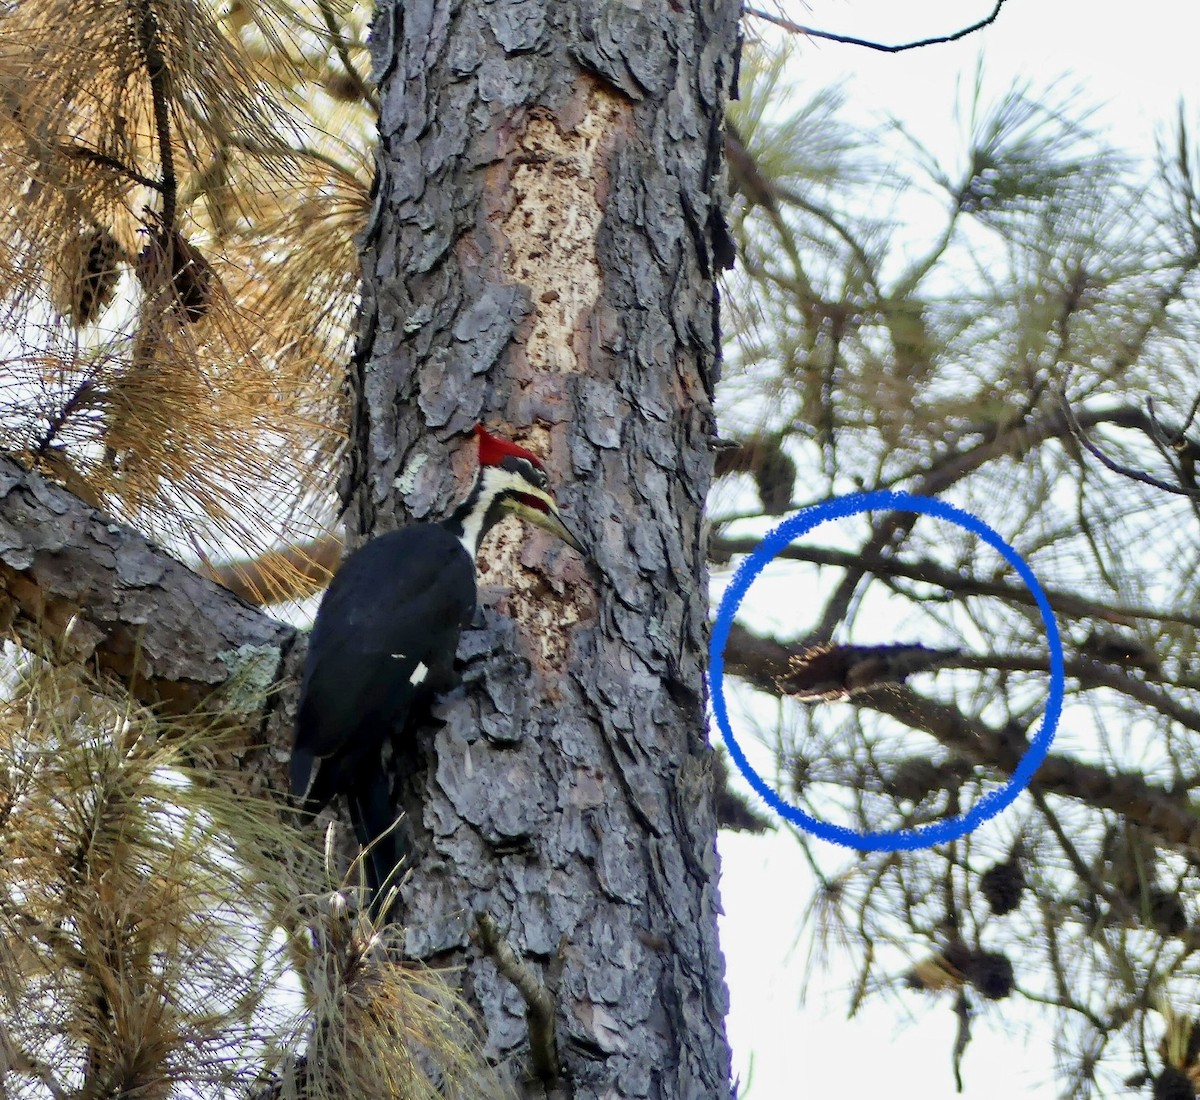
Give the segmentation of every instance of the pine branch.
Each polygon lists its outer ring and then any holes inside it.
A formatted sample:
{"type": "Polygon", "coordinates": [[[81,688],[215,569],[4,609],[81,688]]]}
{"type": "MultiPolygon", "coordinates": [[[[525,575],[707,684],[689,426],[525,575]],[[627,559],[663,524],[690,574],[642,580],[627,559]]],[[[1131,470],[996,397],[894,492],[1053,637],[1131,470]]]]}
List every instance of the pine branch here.
{"type": "MultiPolygon", "coordinates": [[[[1116,772],[1053,753],[1048,755],[1033,779],[1039,789],[1121,814],[1126,821],[1141,826],[1165,844],[1179,849],[1194,861],[1200,861],[1200,819],[1186,798],[1172,791],[1148,782],[1139,774],[1116,772]]],[[[862,696],[862,705],[929,733],[960,755],[1005,774],[1012,774],[1026,746],[1024,738],[1008,728],[998,729],[966,716],[955,708],[923,699],[908,691],[888,691],[862,696]]]]}
{"type": "Polygon", "coordinates": [[[208,579],[199,576],[142,537],[5,456],[0,456],[0,525],[5,532],[0,557],[0,620],[15,632],[22,644],[56,662],[83,662],[124,684],[138,700],[179,710],[194,709],[235,677],[253,673],[262,688],[270,688],[296,635],[292,627],[268,617],[208,579]]]}
{"type": "MultiPolygon", "coordinates": [[[[922,496],[936,496],[991,461],[1004,457],[1017,457],[1031,452],[1049,440],[1069,435],[1076,426],[1089,427],[1104,423],[1147,430],[1149,421],[1144,411],[1135,407],[1123,406],[1114,409],[1086,410],[1076,416],[1063,411],[1009,426],[981,444],[956,452],[914,471],[910,476],[918,478],[913,493],[922,496]]],[[[871,536],[860,552],[866,558],[872,558],[896,549],[911,530],[918,517],[912,513],[892,511],[876,522],[871,536]]],[[[830,597],[813,638],[820,639],[831,637],[836,626],[846,614],[858,585],[868,570],[850,569],[830,597]]]]}
{"type": "Polygon", "coordinates": [[[133,0],[132,12],[150,84],[160,164],[160,190],[163,196],[161,219],[164,234],[168,234],[175,224],[177,195],[177,181],[175,173],[169,113],[170,94],[168,73],[160,42],[158,23],[153,7],[153,0],[133,0]]]}
{"type": "MultiPolygon", "coordinates": [[[[1173,791],[1150,783],[1138,774],[1112,771],[1052,752],[1032,779],[1039,789],[1113,811],[1157,837],[1164,844],[1178,848],[1194,861],[1200,862],[1200,818],[1186,798],[1173,791]]],[[[952,707],[925,699],[906,689],[894,688],[855,696],[858,705],[888,716],[913,728],[927,732],[956,755],[1005,775],[1013,773],[1027,744],[1023,734],[1011,727],[995,728],[952,707]]],[[[779,695],[776,679],[786,674],[795,648],[771,639],[758,637],[736,624],[731,631],[725,653],[726,671],[773,695],[779,695]]]]}
{"type": "MultiPolygon", "coordinates": [[[[879,577],[901,577],[941,587],[954,599],[976,596],[994,597],[1016,605],[1034,607],[1038,604],[1030,589],[1023,585],[971,577],[927,559],[908,560],[873,554],[797,544],[783,549],[777,556],[781,558],[849,569],[859,569],[879,577]]],[[[1138,620],[1186,625],[1200,629],[1200,615],[1133,605],[1113,604],[1091,599],[1071,591],[1043,588],[1055,613],[1074,618],[1094,618],[1110,623],[1131,624],[1138,620]]],[[[717,538],[710,541],[710,557],[717,561],[727,560],[732,555],[753,553],[761,541],[754,538],[717,538]]]]}
{"type": "MultiPolygon", "coordinates": [[[[1184,705],[1157,685],[1138,678],[1092,658],[1067,656],[1064,661],[1065,674],[1078,681],[1081,692],[1103,688],[1116,691],[1156,711],[1187,729],[1200,733],[1200,712],[1184,705]]],[[[746,677],[758,688],[776,696],[790,693],[788,686],[796,660],[802,660],[812,651],[808,643],[788,644],[765,638],[755,638],[735,623],[730,639],[738,638],[737,652],[743,663],[737,671],[731,666],[729,671],[746,677]]],[[[1035,673],[1047,671],[1048,657],[1017,654],[947,654],[937,659],[937,668],[980,671],[1023,672],[1035,673]]],[[[884,650],[897,647],[839,647],[845,649],[884,650]]],[[[1162,686],[1180,688],[1186,685],[1171,683],[1162,686]]],[[[860,689],[850,693],[856,696],[864,692],[860,689]]],[[[912,647],[919,652],[923,647],[912,647]]]]}
{"type": "Polygon", "coordinates": [[[92,377],[85,377],[77,386],[60,408],[50,420],[45,434],[34,452],[39,458],[44,457],[64,427],[79,409],[95,398],[95,387],[92,377]]]}

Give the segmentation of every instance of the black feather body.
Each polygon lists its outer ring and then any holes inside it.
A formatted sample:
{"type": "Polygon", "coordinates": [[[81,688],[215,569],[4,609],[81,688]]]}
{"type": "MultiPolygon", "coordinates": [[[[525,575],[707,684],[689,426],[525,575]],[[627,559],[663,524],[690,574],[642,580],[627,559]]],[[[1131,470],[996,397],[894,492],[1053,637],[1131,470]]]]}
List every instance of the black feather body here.
{"type": "Polygon", "coordinates": [[[405,851],[395,824],[398,809],[391,787],[395,767],[384,768],[381,751],[388,739],[401,760],[416,743],[415,730],[425,720],[431,698],[457,684],[455,657],[460,634],[473,618],[476,598],[475,557],[484,534],[508,512],[545,529],[580,553],[583,548],[562,522],[539,460],[530,452],[475,429],[480,441],[480,470],[470,494],[443,523],[417,523],[371,540],[345,559],[320,604],[310,638],[290,770],[292,790],[308,812],[316,814],[338,795],[344,795],[359,844],[364,848],[375,916],[381,917],[382,888],[393,878],[405,851]]]}
{"type": "Polygon", "coordinates": [[[375,898],[404,852],[393,826],[396,813],[388,781],[381,764],[381,749],[387,738],[412,736],[408,723],[415,706],[455,684],[454,659],[461,630],[471,622],[477,597],[473,559],[448,520],[447,524],[415,524],[370,540],[345,560],[324,596],[313,627],[303,679],[290,776],[293,792],[304,799],[304,810],[316,814],[340,793],[346,795],[357,839],[364,848],[373,845],[367,860],[368,879],[375,898]]]}

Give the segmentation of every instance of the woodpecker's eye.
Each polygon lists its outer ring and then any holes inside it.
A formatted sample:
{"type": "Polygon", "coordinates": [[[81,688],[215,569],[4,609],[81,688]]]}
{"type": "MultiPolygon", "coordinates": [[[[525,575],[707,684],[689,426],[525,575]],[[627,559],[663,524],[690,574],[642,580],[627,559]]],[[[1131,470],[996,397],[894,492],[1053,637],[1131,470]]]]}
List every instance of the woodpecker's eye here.
{"type": "Polygon", "coordinates": [[[539,489],[546,489],[548,485],[548,477],[545,471],[533,463],[527,460],[520,460],[519,472],[523,479],[539,489]]]}

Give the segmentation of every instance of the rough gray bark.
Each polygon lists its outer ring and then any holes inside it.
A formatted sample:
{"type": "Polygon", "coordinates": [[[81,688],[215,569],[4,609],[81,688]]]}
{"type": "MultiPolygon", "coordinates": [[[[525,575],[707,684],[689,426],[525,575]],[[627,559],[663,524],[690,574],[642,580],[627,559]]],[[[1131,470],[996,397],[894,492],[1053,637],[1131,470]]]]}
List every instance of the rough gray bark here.
{"type": "Polygon", "coordinates": [[[266,690],[278,680],[296,632],[176,560],[132,529],[117,523],[63,489],[0,454],[0,625],[31,649],[56,659],[82,663],[94,672],[116,678],[146,704],[164,704],[181,713],[206,704],[216,692],[235,686],[245,697],[240,709],[258,711],[266,690]]]}
{"type": "Polygon", "coordinates": [[[553,999],[564,1081],[548,1086],[578,1097],[713,1097],[730,1095],[723,966],[716,939],[717,897],[713,784],[703,707],[707,609],[703,510],[711,469],[711,389],[717,357],[713,269],[726,258],[717,180],[723,106],[733,79],[739,6],[730,0],[435,2],[384,6],[375,24],[376,75],[381,87],[381,152],[375,212],[366,236],[363,326],[356,367],[348,526],[360,539],[410,520],[443,515],[469,479],[475,450],[466,433],[479,419],[544,454],[562,509],[590,552],[590,564],[543,536],[504,524],[484,543],[478,627],[463,637],[468,683],[438,711],[446,725],[426,735],[420,760],[397,768],[421,854],[404,894],[408,951],[422,959],[465,963],[466,990],[485,1016],[492,1051],[525,1059],[525,1004],[473,936],[480,912],[545,984],[553,999]]]}

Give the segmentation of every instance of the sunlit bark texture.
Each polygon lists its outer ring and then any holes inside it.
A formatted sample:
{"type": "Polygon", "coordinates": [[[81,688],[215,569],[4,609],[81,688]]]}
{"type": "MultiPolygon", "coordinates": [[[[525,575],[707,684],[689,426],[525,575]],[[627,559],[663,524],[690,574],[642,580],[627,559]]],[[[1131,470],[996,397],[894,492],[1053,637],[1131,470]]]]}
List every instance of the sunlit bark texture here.
{"type": "Polygon", "coordinates": [[[477,419],[544,454],[562,508],[593,560],[507,521],[485,541],[480,557],[480,611],[459,652],[467,662],[464,689],[441,705],[416,759],[393,762],[419,851],[403,900],[408,952],[421,959],[466,962],[466,986],[486,1017],[491,1048],[520,1057],[528,1042],[524,1000],[480,947],[476,915],[483,913],[550,991],[565,1085],[577,1096],[728,1096],[729,1058],[722,1025],[726,996],[716,936],[715,824],[703,702],[706,589],[702,518],[711,469],[711,393],[717,361],[714,271],[727,260],[719,181],[723,106],[734,80],[738,6],[728,0],[644,3],[439,3],[385,7],[374,24],[382,138],[376,204],[365,241],[366,298],[356,367],[348,529],[353,540],[445,512],[469,479],[475,451],[466,434],[477,419]]]}

